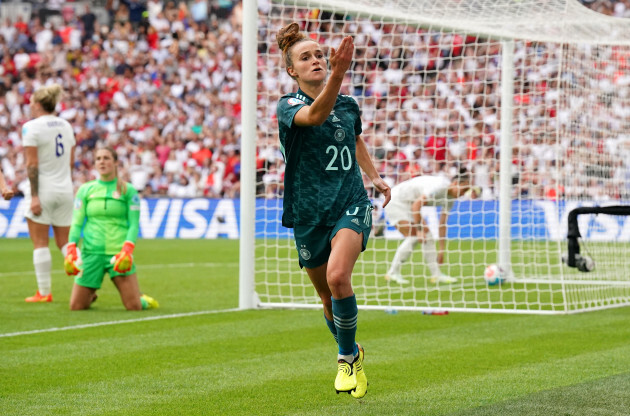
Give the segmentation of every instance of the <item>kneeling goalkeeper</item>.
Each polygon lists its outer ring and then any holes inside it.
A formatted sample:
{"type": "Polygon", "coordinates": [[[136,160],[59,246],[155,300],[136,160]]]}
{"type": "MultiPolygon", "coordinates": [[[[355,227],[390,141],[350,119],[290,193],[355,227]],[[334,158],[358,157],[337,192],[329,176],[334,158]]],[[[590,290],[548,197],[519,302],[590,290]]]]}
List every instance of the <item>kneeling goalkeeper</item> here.
{"type": "Polygon", "coordinates": [[[95,167],[100,175],[99,179],[85,183],[79,189],[76,196],[72,222],[66,256],[64,260],[64,268],[67,274],[76,276],[70,301],[70,310],[87,310],[97,297],[96,292],[101,286],[105,273],[107,273],[118,290],[123,304],[127,310],[138,310],[158,307],[158,303],[152,298],[140,293],[133,256],[133,252],[139,231],[140,200],[137,192],[131,185],[120,180],[117,176],[117,154],[112,148],[101,148],[95,152],[95,167]],[[82,253],[76,248],[83,232],[82,253]]]}

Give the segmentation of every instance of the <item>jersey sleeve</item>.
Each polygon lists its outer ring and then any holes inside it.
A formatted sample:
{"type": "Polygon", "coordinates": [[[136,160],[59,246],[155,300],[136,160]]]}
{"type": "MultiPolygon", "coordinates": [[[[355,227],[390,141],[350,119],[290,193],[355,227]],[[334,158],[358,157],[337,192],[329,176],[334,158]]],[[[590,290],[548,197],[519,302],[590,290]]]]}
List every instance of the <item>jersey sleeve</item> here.
{"type": "Polygon", "coordinates": [[[128,229],[127,233],[126,240],[134,243],[135,245],[139,232],[140,204],[140,198],[138,193],[136,189],[129,183],[127,183],[127,211],[128,229]]]}
{"type": "Polygon", "coordinates": [[[86,186],[81,186],[77,192],[74,202],[74,206],[71,226],[69,236],[69,242],[73,242],[78,244],[80,240],[83,227],[85,222],[86,216],[87,190],[86,186]]]}
{"type": "Polygon", "coordinates": [[[287,128],[291,128],[293,124],[293,120],[296,114],[300,109],[306,105],[306,103],[298,98],[284,96],[286,97],[282,97],[278,103],[277,110],[277,115],[278,123],[283,126],[287,128]]]}
{"type": "Polygon", "coordinates": [[[24,147],[38,147],[36,130],[31,123],[25,123],[22,129],[22,143],[24,147]]]}

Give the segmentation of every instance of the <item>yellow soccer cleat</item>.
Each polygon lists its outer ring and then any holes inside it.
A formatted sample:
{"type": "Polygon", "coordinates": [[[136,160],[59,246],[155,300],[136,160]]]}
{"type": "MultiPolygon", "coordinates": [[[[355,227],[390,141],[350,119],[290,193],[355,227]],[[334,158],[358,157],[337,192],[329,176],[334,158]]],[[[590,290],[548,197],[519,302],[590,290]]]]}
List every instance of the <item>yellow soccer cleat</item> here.
{"type": "Polygon", "coordinates": [[[141,296],[141,302],[143,303],[143,309],[155,309],[159,307],[159,305],[158,301],[151,297],[145,294],[144,294],[142,295],[141,296]],[[144,307],[145,303],[147,307],[144,307]]]}
{"type": "Polygon", "coordinates": [[[356,375],[357,382],[356,389],[350,393],[354,398],[360,398],[364,397],[367,392],[368,383],[366,375],[363,368],[364,350],[359,343],[357,345],[359,352],[353,363],[353,368],[356,375]]]}
{"type": "Polygon", "coordinates": [[[334,383],[337,394],[341,392],[349,393],[357,388],[357,378],[352,364],[340,359],[338,362],[338,371],[337,376],[334,383]]]}
{"type": "Polygon", "coordinates": [[[47,296],[42,296],[38,290],[36,294],[30,297],[25,298],[25,302],[32,303],[46,303],[51,302],[53,301],[51,292],[47,296]]]}

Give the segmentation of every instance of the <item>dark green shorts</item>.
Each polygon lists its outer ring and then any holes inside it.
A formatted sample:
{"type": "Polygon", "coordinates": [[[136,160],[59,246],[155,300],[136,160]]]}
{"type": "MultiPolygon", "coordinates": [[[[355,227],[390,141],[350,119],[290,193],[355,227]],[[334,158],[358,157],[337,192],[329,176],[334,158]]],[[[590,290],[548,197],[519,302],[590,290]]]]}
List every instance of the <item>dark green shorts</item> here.
{"type": "Polygon", "coordinates": [[[295,225],[294,232],[297,252],[298,251],[300,267],[313,268],[317,267],[327,262],[331,252],[331,241],[339,230],[345,228],[351,229],[359,233],[363,233],[363,237],[362,252],[366,249],[371,230],[372,218],[372,205],[368,203],[363,203],[349,207],[334,226],[295,225]]]}
{"type": "Polygon", "coordinates": [[[83,265],[83,272],[75,278],[75,283],[81,286],[94,289],[100,289],[105,273],[109,274],[110,278],[134,274],[136,271],[135,263],[133,263],[130,271],[125,273],[119,273],[113,270],[113,264],[110,263],[112,255],[97,254],[83,253],[82,257],[83,265]]]}

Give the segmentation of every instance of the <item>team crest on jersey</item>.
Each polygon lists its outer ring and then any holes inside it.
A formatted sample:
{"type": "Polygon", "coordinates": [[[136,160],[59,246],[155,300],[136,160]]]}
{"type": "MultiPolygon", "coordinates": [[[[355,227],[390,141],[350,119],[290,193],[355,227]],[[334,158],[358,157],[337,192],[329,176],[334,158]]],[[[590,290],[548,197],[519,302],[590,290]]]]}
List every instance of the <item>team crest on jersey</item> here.
{"type": "Polygon", "coordinates": [[[344,140],[345,136],[345,130],[344,130],[341,128],[340,128],[336,130],[334,134],[335,139],[340,142],[344,140]]]}
{"type": "Polygon", "coordinates": [[[309,250],[303,245],[301,249],[300,247],[299,253],[301,257],[305,260],[309,260],[311,258],[311,254],[309,250]]]}
{"type": "Polygon", "coordinates": [[[305,102],[299,99],[292,97],[287,100],[287,101],[289,105],[293,106],[301,104],[305,104],[305,102]]]}

